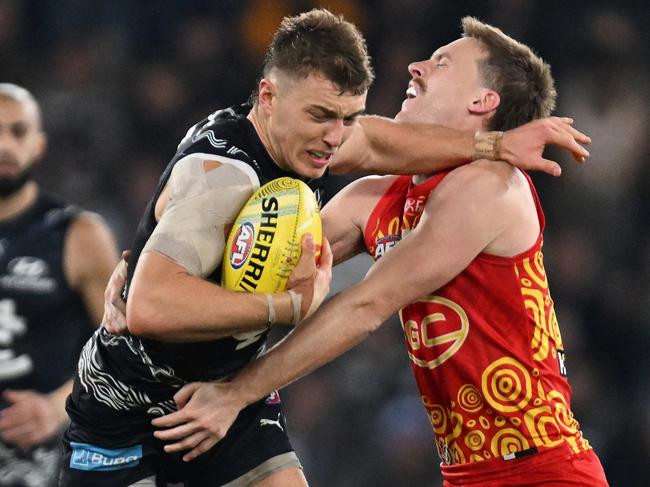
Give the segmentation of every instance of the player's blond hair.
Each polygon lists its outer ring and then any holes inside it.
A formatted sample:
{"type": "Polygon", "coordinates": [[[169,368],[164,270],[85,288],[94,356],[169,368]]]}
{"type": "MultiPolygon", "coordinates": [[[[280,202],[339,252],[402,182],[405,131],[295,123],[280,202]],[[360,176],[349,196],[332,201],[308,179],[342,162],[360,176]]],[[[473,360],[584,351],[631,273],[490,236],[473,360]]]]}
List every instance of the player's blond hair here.
{"type": "Polygon", "coordinates": [[[501,101],[495,113],[488,122],[487,130],[508,130],[531,120],[548,116],[555,107],[556,94],[555,85],[549,65],[527,46],[509,37],[499,29],[484,23],[473,17],[462,18],[463,36],[473,38],[480,42],[487,53],[487,57],[479,61],[479,73],[485,86],[499,93],[501,101]]]}

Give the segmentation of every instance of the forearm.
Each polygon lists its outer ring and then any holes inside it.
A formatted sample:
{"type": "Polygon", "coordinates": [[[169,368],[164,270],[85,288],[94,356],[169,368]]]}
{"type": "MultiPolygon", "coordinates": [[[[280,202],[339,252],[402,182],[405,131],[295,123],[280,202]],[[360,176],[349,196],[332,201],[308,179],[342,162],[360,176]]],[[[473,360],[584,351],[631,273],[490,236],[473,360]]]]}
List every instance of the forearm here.
{"type": "Polygon", "coordinates": [[[53,411],[56,411],[56,416],[61,425],[68,423],[68,417],[65,408],[66,400],[72,391],[73,381],[74,380],[70,379],[53,391],[48,395],[51,402],[53,411]]]}
{"type": "Polygon", "coordinates": [[[359,126],[341,148],[333,166],[334,171],[340,173],[412,174],[425,174],[458,166],[471,161],[474,151],[474,132],[460,131],[437,125],[397,122],[383,117],[370,116],[359,119],[359,126]]]}
{"type": "Polygon", "coordinates": [[[344,294],[337,295],[322,306],[314,315],[303,322],[283,340],[265,354],[251,363],[233,379],[232,384],[238,396],[245,404],[249,404],[309,373],[339,356],[362,341],[385,320],[387,316],[381,316],[371,302],[363,298],[363,293],[351,288],[344,294]]]}
{"type": "MultiPolygon", "coordinates": [[[[138,269],[132,282],[127,303],[127,326],[132,334],[164,341],[176,342],[189,341],[206,341],[222,338],[237,333],[263,329],[268,325],[269,309],[264,294],[242,293],[230,291],[203,279],[188,274],[180,267],[170,261],[164,262],[160,260],[164,258],[146,253],[142,259],[157,259],[158,266],[145,265],[138,269]]],[[[293,316],[293,307],[288,293],[279,293],[272,296],[277,323],[291,323],[293,316]]]]}

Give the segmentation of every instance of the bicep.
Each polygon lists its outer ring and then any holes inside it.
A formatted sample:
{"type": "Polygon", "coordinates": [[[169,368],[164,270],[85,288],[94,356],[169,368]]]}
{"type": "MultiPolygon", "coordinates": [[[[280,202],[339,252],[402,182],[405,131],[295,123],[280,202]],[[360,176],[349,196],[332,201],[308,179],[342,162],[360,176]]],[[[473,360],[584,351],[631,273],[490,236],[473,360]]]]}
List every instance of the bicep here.
{"type": "Polygon", "coordinates": [[[108,227],[98,215],[87,213],[83,213],[73,222],[67,234],[64,255],[66,274],[71,287],[79,293],[94,323],[100,323],[103,315],[104,291],[106,284],[119,257],[113,236],[108,227]]]}
{"type": "Polygon", "coordinates": [[[334,258],[334,265],[344,261],[354,256],[363,251],[363,242],[361,230],[349,217],[345,211],[344,204],[333,199],[325,205],[322,211],[323,234],[328,240],[330,244],[334,258]]]}
{"type": "Polygon", "coordinates": [[[364,237],[364,230],[369,216],[380,198],[393,181],[394,177],[383,177],[369,176],[354,181],[345,187],[326,204],[322,211],[323,227],[323,233],[329,240],[334,257],[334,265],[342,262],[365,250],[364,237]]]}
{"type": "Polygon", "coordinates": [[[377,296],[377,306],[386,308],[385,313],[389,315],[404,306],[441,288],[464,270],[504,228],[496,212],[499,203],[491,201],[490,191],[473,187],[472,182],[462,177],[445,181],[431,194],[419,223],[399,244],[373,265],[365,279],[367,289],[377,296]]]}

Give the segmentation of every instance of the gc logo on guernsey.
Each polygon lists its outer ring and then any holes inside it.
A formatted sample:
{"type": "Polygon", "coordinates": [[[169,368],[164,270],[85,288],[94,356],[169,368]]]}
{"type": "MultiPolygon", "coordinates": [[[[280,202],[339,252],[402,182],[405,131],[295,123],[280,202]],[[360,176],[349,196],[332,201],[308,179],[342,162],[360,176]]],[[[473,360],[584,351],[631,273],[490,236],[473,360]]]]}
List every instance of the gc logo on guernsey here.
{"type": "Polygon", "coordinates": [[[84,443],[71,442],[72,452],[70,463],[70,468],[79,470],[94,471],[108,471],[134,467],[138,465],[143,456],[141,444],[130,447],[114,449],[107,449],[84,443]]]}
{"type": "Polygon", "coordinates": [[[469,334],[470,322],[464,309],[457,303],[451,300],[440,296],[431,295],[415,302],[428,304],[427,314],[423,316],[411,307],[402,308],[399,313],[407,344],[409,357],[412,363],[423,368],[434,369],[446,361],[459,351],[469,334]]]}

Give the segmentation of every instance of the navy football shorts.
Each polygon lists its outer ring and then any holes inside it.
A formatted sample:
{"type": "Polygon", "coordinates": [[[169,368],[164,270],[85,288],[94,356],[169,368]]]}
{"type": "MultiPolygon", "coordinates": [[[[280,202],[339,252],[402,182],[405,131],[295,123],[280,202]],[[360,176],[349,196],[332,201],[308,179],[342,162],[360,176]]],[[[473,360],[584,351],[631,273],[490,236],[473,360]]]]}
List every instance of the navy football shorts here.
{"type": "Polygon", "coordinates": [[[276,393],[266,399],[250,405],[241,412],[226,436],[208,451],[190,462],[182,462],[182,454],[165,453],[163,449],[164,443],[152,436],[148,439],[135,444],[127,438],[118,447],[112,441],[110,446],[103,445],[101,440],[88,441],[93,432],[83,430],[72,422],[64,437],[64,455],[62,461],[59,483],[60,487],[127,487],[133,485],[145,487],[215,487],[219,486],[240,487],[251,485],[276,471],[291,467],[301,467],[288,438],[283,410],[276,393]]]}

